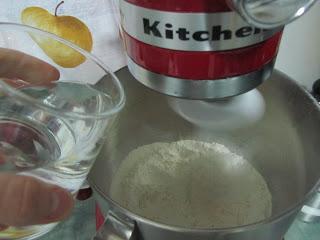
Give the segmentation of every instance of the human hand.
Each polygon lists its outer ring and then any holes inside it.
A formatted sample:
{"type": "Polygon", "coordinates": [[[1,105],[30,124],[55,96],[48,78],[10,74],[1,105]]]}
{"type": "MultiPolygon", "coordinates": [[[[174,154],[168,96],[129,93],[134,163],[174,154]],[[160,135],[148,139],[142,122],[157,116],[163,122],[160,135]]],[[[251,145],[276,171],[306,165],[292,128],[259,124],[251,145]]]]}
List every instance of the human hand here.
{"type": "MultiPolygon", "coordinates": [[[[59,221],[65,219],[71,212],[73,205],[73,199],[70,193],[63,188],[45,183],[35,178],[7,173],[0,173],[0,229],[6,226],[22,226],[40,224],[44,224],[59,221]]],[[[13,86],[19,86],[22,81],[34,84],[54,81],[59,79],[59,71],[52,66],[38,59],[14,50],[0,48],[0,78],[9,79],[5,81],[13,86]]],[[[0,166],[6,162],[6,156],[0,151],[0,166]]]]}

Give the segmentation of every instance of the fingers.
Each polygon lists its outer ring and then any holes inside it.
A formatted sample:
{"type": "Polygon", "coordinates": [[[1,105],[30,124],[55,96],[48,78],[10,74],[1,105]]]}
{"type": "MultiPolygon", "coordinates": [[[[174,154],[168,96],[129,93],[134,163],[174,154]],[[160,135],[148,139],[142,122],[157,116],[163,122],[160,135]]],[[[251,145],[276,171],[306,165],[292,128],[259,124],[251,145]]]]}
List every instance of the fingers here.
{"type": "Polygon", "coordinates": [[[41,60],[18,51],[12,50],[10,49],[0,48],[0,77],[8,78],[12,79],[13,78],[18,78],[27,82],[34,83],[40,83],[54,81],[59,79],[60,75],[58,70],[49,64],[41,60]]]}
{"type": "Polygon", "coordinates": [[[70,213],[73,207],[73,199],[70,193],[59,187],[51,185],[41,182],[41,181],[31,177],[7,174],[0,174],[0,224],[10,226],[22,226],[54,222],[65,219],[70,213]]]}

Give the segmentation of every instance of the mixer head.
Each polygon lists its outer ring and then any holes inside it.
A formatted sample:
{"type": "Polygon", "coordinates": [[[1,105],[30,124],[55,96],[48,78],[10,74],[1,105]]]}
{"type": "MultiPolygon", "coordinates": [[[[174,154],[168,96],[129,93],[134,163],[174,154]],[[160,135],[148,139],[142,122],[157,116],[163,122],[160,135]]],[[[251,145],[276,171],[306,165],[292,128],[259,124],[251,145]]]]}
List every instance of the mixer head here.
{"type": "Polygon", "coordinates": [[[316,0],[292,0],[288,1],[280,0],[269,1],[261,0],[199,0],[195,1],[175,0],[120,0],[122,34],[128,57],[128,64],[130,71],[137,80],[148,87],[165,94],[177,97],[192,99],[219,99],[242,94],[255,88],[271,76],[281,38],[283,25],[302,15],[316,0]]]}

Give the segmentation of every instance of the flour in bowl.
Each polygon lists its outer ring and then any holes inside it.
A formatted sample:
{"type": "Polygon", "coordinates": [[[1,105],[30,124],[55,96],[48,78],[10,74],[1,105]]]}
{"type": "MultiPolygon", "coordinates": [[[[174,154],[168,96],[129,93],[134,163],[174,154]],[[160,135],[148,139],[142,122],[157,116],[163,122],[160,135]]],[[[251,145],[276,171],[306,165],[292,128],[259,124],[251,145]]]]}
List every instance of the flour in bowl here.
{"type": "Polygon", "coordinates": [[[270,216],[272,209],[272,198],[265,180],[248,161],[232,152],[222,144],[188,140],[183,140],[178,142],[166,143],[155,143],[139,147],[131,152],[121,164],[111,185],[111,198],[121,205],[136,214],[161,223],[188,228],[219,228],[240,226],[260,221],[270,216]]]}

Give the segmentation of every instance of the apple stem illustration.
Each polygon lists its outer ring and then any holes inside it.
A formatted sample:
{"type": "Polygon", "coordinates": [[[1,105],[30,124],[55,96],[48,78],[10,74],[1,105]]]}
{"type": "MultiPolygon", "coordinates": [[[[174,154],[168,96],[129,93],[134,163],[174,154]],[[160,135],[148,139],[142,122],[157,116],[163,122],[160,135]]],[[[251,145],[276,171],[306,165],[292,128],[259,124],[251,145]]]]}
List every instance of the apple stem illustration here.
{"type": "Polygon", "coordinates": [[[56,6],[55,11],[55,15],[57,18],[57,11],[60,6],[65,2],[63,1],[62,1],[56,6]]]}

